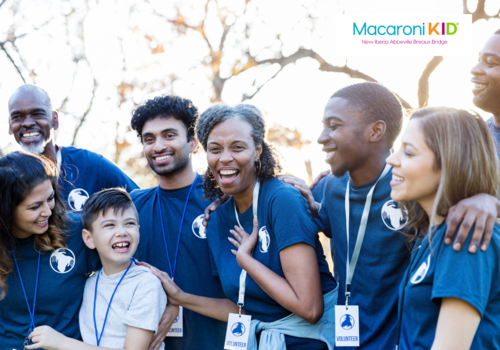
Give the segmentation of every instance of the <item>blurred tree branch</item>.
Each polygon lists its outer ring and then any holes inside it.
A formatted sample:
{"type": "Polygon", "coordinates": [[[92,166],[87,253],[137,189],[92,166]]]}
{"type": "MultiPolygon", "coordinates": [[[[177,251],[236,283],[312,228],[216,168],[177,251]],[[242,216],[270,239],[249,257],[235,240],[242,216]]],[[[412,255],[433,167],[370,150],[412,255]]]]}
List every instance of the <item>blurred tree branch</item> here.
{"type": "MultiPolygon", "coordinates": [[[[474,12],[470,12],[467,5],[468,1],[469,0],[463,0],[463,13],[466,14],[472,14],[472,23],[473,23],[481,19],[485,19],[487,20],[493,18],[498,18],[500,15],[500,8],[498,11],[495,15],[488,15],[485,10],[486,0],[478,0],[477,5],[477,6],[474,12]]],[[[487,0],[490,1],[494,1],[492,0],[487,0]]],[[[494,0],[497,1],[498,3],[498,0],[494,0]]]]}
{"type": "MultiPolygon", "coordinates": [[[[426,67],[422,73],[418,85],[418,92],[417,92],[419,104],[419,108],[425,107],[428,105],[429,95],[429,79],[431,75],[443,60],[443,56],[434,56],[428,63],[426,67]]],[[[492,0],[478,0],[476,8],[474,12],[470,12],[467,5],[468,0],[462,0],[463,4],[463,14],[472,14],[472,23],[484,18],[486,20],[494,18],[499,18],[500,14],[500,7],[495,15],[488,15],[485,10],[486,1],[494,1],[492,0]]]]}
{"type": "MultiPolygon", "coordinates": [[[[254,56],[247,50],[237,63],[234,64],[228,77],[221,77],[220,65],[223,58],[225,45],[228,34],[231,30],[236,20],[230,26],[226,22],[228,14],[223,12],[218,5],[218,16],[223,29],[220,40],[220,44],[218,48],[213,47],[205,31],[205,24],[208,12],[208,8],[210,1],[205,2],[205,12],[203,20],[197,25],[188,24],[186,19],[179,11],[174,19],[170,19],[153,8],[154,13],[166,19],[169,23],[173,24],[175,29],[180,33],[185,34],[187,30],[192,30],[200,33],[210,49],[210,59],[208,64],[212,72],[212,83],[213,91],[212,102],[220,102],[222,99],[222,92],[227,81],[232,78],[255,67],[264,66],[269,66],[277,64],[281,67],[269,77],[261,84],[255,85],[255,79],[252,85],[253,92],[243,94],[242,101],[250,99],[257,95],[265,85],[271,81],[287,66],[298,61],[300,59],[308,57],[314,59],[320,63],[319,70],[327,72],[339,73],[343,73],[354,79],[360,79],[371,82],[378,82],[374,78],[364,73],[349,67],[345,64],[344,66],[335,66],[329,63],[319,54],[311,49],[299,48],[296,52],[291,55],[259,60],[258,55],[254,56]]],[[[412,109],[411,105],[400,96],[396,94],[400,100],[405,109],[412,109]]],[[[248,23],[245,32],[247,41],[249,39],[248,28],[248,23]]],[[[250,1],[246,0],[245,4],[244,15],[250,1]]],[[[309,13],[309,19],[314,20],[309,13]]]]}

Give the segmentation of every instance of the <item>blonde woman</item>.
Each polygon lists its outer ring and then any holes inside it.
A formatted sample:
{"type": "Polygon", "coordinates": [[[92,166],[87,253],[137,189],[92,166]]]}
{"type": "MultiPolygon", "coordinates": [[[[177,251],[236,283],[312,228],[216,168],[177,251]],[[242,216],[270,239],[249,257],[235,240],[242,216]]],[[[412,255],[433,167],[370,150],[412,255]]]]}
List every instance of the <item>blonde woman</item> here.
{"type": "Polygon", "coordinates": [[[399,300],[398,349],[499,349],[500,344],[500,227],[495,225],[490,249],[472,255],[466,250],[454,251],[452,247],[444,244],[446,225],[444,221],[450,208],[463,199],[482,193],[498,196],[499,175],[495,144],[486,124],[480,117],[463,110],[443,107],[422,109],[414,113],[403,135],[401,149],[386,160],[392,167],[391,196],[393,200],[400,202],[408,221],[407,228],[411,240],[415,242],[410,264],[400,287],[399,300]]]}

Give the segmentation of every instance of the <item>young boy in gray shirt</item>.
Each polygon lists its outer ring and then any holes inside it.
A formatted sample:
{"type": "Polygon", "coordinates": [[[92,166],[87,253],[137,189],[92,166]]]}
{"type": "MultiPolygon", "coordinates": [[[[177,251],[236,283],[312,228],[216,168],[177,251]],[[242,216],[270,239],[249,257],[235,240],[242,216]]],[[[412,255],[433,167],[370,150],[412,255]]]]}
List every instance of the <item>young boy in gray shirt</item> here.
{"type": "MultiPolygon", "coordinates": [[[[160,281],[148,268],[136,265],[132,257],[136,251],[140,236],[137,211],[128,193],[121,189],[108,189],[93,194],[86,202],[82,212],[83,238],[87,246],[98,251],[103,268],[87,280],[79,319],[81,335],[84,342],[68,338],[48,327],[43,327],[43,334],[36,337],[29,349],[44,348],[54,350],[79,350],[104,349],[147,350],[155,333],[166,306],[167,298],[160,281]]],[[[164,350],[164,342],[159,349],[164,350]]]]}

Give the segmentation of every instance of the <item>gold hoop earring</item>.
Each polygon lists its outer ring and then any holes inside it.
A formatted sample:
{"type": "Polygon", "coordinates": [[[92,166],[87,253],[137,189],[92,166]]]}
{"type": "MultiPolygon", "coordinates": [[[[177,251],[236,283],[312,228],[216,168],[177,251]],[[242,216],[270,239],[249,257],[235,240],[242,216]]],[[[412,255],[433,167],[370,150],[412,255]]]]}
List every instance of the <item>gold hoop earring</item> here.
{"type": "MultiPolygon", "coordinates": [[[[259,158],[258,163],[259,163],[258,168],[258,172],[256,168],[256,171],[257,175],[259,175],[261,170],[261,162],[259,158]]],[[[255,163],[257,163],[256,161],[255,163]]],[[[257,169],[257,166],[256,167],[257,169]]]]}

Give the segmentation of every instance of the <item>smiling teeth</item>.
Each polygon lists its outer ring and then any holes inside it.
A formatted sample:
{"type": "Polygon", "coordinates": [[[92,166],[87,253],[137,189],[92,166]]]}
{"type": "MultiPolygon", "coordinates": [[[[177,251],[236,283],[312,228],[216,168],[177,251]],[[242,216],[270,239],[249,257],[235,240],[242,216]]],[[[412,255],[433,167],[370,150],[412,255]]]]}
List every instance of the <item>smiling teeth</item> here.
{"type": "Polygon", "coordinates": [[[173,156],[169,155],[166,155],[168,156],[163,156],[155,158],[157,161],[168,159],[173,156]]]}
{"type": "Polygon", "coordinates": [[[112,248],[125,248],[129,246],[129,243],[117,243],[113,245],[112,248]]]}
{"type": "Polygon", "coordinates": [[[401,182],[404,181],[404,178],[393,174],[392,179],[392,180],[401,182]]]}
{"type": "Polygon", "coordinates": [[[237,173],[237,171],[235,170],[221,170],[220,173],[222,175],[231,175],[237,173]]]}
{"type": "Polygon", "coordinates": [[[47,219],[43,221],[37,221],[34,223],[38,224],[42,224],[47,222],[49,220],[47,219]]]}
{"type": "Polygon", "coordinates": [[[327,159],[333,155],[334,155],[335,152],[326,152],[326,157],[327,159]]]}
{"type": "Polygon", "coordinates": [[[41,133],[37,132],[32,132],[34,133],[27,133],[23,134],[23,137],[28,138],[32,138],[37,136],[41,133]]]}

